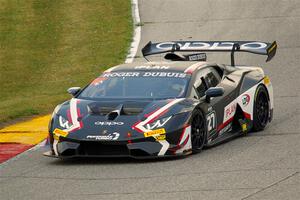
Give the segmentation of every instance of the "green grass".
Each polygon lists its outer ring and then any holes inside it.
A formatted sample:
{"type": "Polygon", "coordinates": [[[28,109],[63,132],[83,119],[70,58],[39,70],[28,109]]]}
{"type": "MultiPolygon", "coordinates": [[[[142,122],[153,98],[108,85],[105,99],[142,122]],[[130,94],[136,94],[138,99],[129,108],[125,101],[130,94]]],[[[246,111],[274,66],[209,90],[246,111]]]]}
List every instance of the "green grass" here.
{"type": "Polygon", "coordinates": [[[74,86],[83,86],[100,74],[105,69],[123,62],[127,53],[131,39],[132,30],[131,9],[130,0],[14,0],[0,0],[0,123],[20,117],[50,113],[56,104],[70,98],[65,89],[74,86]]]}

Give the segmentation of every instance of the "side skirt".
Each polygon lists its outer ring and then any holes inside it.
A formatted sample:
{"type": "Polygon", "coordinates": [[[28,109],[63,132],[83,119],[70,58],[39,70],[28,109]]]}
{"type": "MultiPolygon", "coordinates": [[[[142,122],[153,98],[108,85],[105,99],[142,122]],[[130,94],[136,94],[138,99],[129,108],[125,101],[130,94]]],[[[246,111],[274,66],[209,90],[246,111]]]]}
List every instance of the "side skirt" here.
{"type": "Polygon", "coordinates": [[[243,135],[247,134],[241,130],[232,130],[232,131],[225,133],[218,137],[213,140],[206,142],[208,143],[204,146],[207,148],[209,148],[219,145],[235,138],[242,135],[243,135]]]}

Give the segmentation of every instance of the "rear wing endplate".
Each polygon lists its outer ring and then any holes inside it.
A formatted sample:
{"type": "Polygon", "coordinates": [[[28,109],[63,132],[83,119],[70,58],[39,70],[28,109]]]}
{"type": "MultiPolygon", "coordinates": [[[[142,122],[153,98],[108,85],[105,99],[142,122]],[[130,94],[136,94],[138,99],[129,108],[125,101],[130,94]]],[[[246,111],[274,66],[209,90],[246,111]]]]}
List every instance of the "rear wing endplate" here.
{"type": "Polygon", "coordinates": [[[143,56],[145,57],[151,55],[172,52],[186,52],[190,51],[197,52],[211,52],[209,51],[218,52],[231,52],[232,58],[232,63],[234,66],[234,58],[233,56],[234,52],[246,52],[268,56],[266,62],[270,61],[276,54],[277,44],[275,40],[273,43],[260,42],[256,41],[175,41],[169,42],[153,43],[150,41],[142,50],[143,56]]]}

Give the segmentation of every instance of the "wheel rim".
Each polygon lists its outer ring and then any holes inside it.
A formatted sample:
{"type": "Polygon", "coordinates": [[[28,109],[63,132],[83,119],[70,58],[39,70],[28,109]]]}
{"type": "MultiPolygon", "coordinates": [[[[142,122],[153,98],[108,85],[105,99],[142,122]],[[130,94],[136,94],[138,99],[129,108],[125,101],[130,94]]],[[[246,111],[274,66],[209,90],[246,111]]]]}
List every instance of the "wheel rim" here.
{"type": "Polygon", "coordinates": [[[205,133],[204,122],[203,118],[201,114],[196,114],[193,119],[192,124],[192,145],[193,149],[198,150],[199,150],[203,147],[205,139],[205,133]]]}
{"type": "Polygon", "coordinates": [[[261,125],[264,126],[267,124],[268,120],[269,111],[268,113],[269,108],[267,96],[262,92],[260,93],[259,94],[257,99],[256,108],[257,118],[261,125]]]}

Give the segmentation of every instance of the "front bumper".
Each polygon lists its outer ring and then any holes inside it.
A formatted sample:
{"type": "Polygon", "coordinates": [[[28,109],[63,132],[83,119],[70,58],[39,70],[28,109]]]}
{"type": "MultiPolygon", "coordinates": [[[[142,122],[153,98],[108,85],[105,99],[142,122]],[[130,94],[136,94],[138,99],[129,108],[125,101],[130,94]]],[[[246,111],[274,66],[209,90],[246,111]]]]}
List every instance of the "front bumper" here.
{"type": "Polygon", "coordinates": [[[191,126],[186,126],[182,129],[180,129],[173,132],[163,133],[156,133],[153,135],[149,135],[142,137],[137,138],[130,137],[127,139],[123,138],[119,140],[75,139],[76,138],[66,137],[60,136],[55,138],[50,136],[51,152],[46,153],[46,156],[58,157],[61,158],[84,157],[132,157],[136,158],[157,157],[176,156],[183,155],[187,155],[192,153],[191,137],[191,126]]]}
{"type": "Polygon", "coordinates": [[[163,157],[175,156],[186,155],[192,153],[192,151],[183,151],[179,153],[172,151],[173,145],[168,144],[167,149],[163,155],[159,155],[163,148],[166,148],[163,143],[153,140],[155,141],[142,141],[130,143],[126,142],[114,142],[92,141],[61,141],[57,143],[57,154],[55,154],[53,150],[44,153],[45,156],[64,158],[87,157],[127,157],[140,158],[163,157]]]}
{"type": "Polygon", "coordinates": [[[108,142],[100,141],[91,141],[63,140],[55,144],[55,152],[53,147],[52,150],[43,154],[46,156],[63,158],[84,157],[129,157],[138,158],[157,157],[174,156],[187,155],[192,153],[191,149],[181,149],[181,151],[178,151],[178,146],[170,144],[165,140],[161,141],[157,141],[153,138],[149,138],[130,142],[112,141],[108,142]]]}

